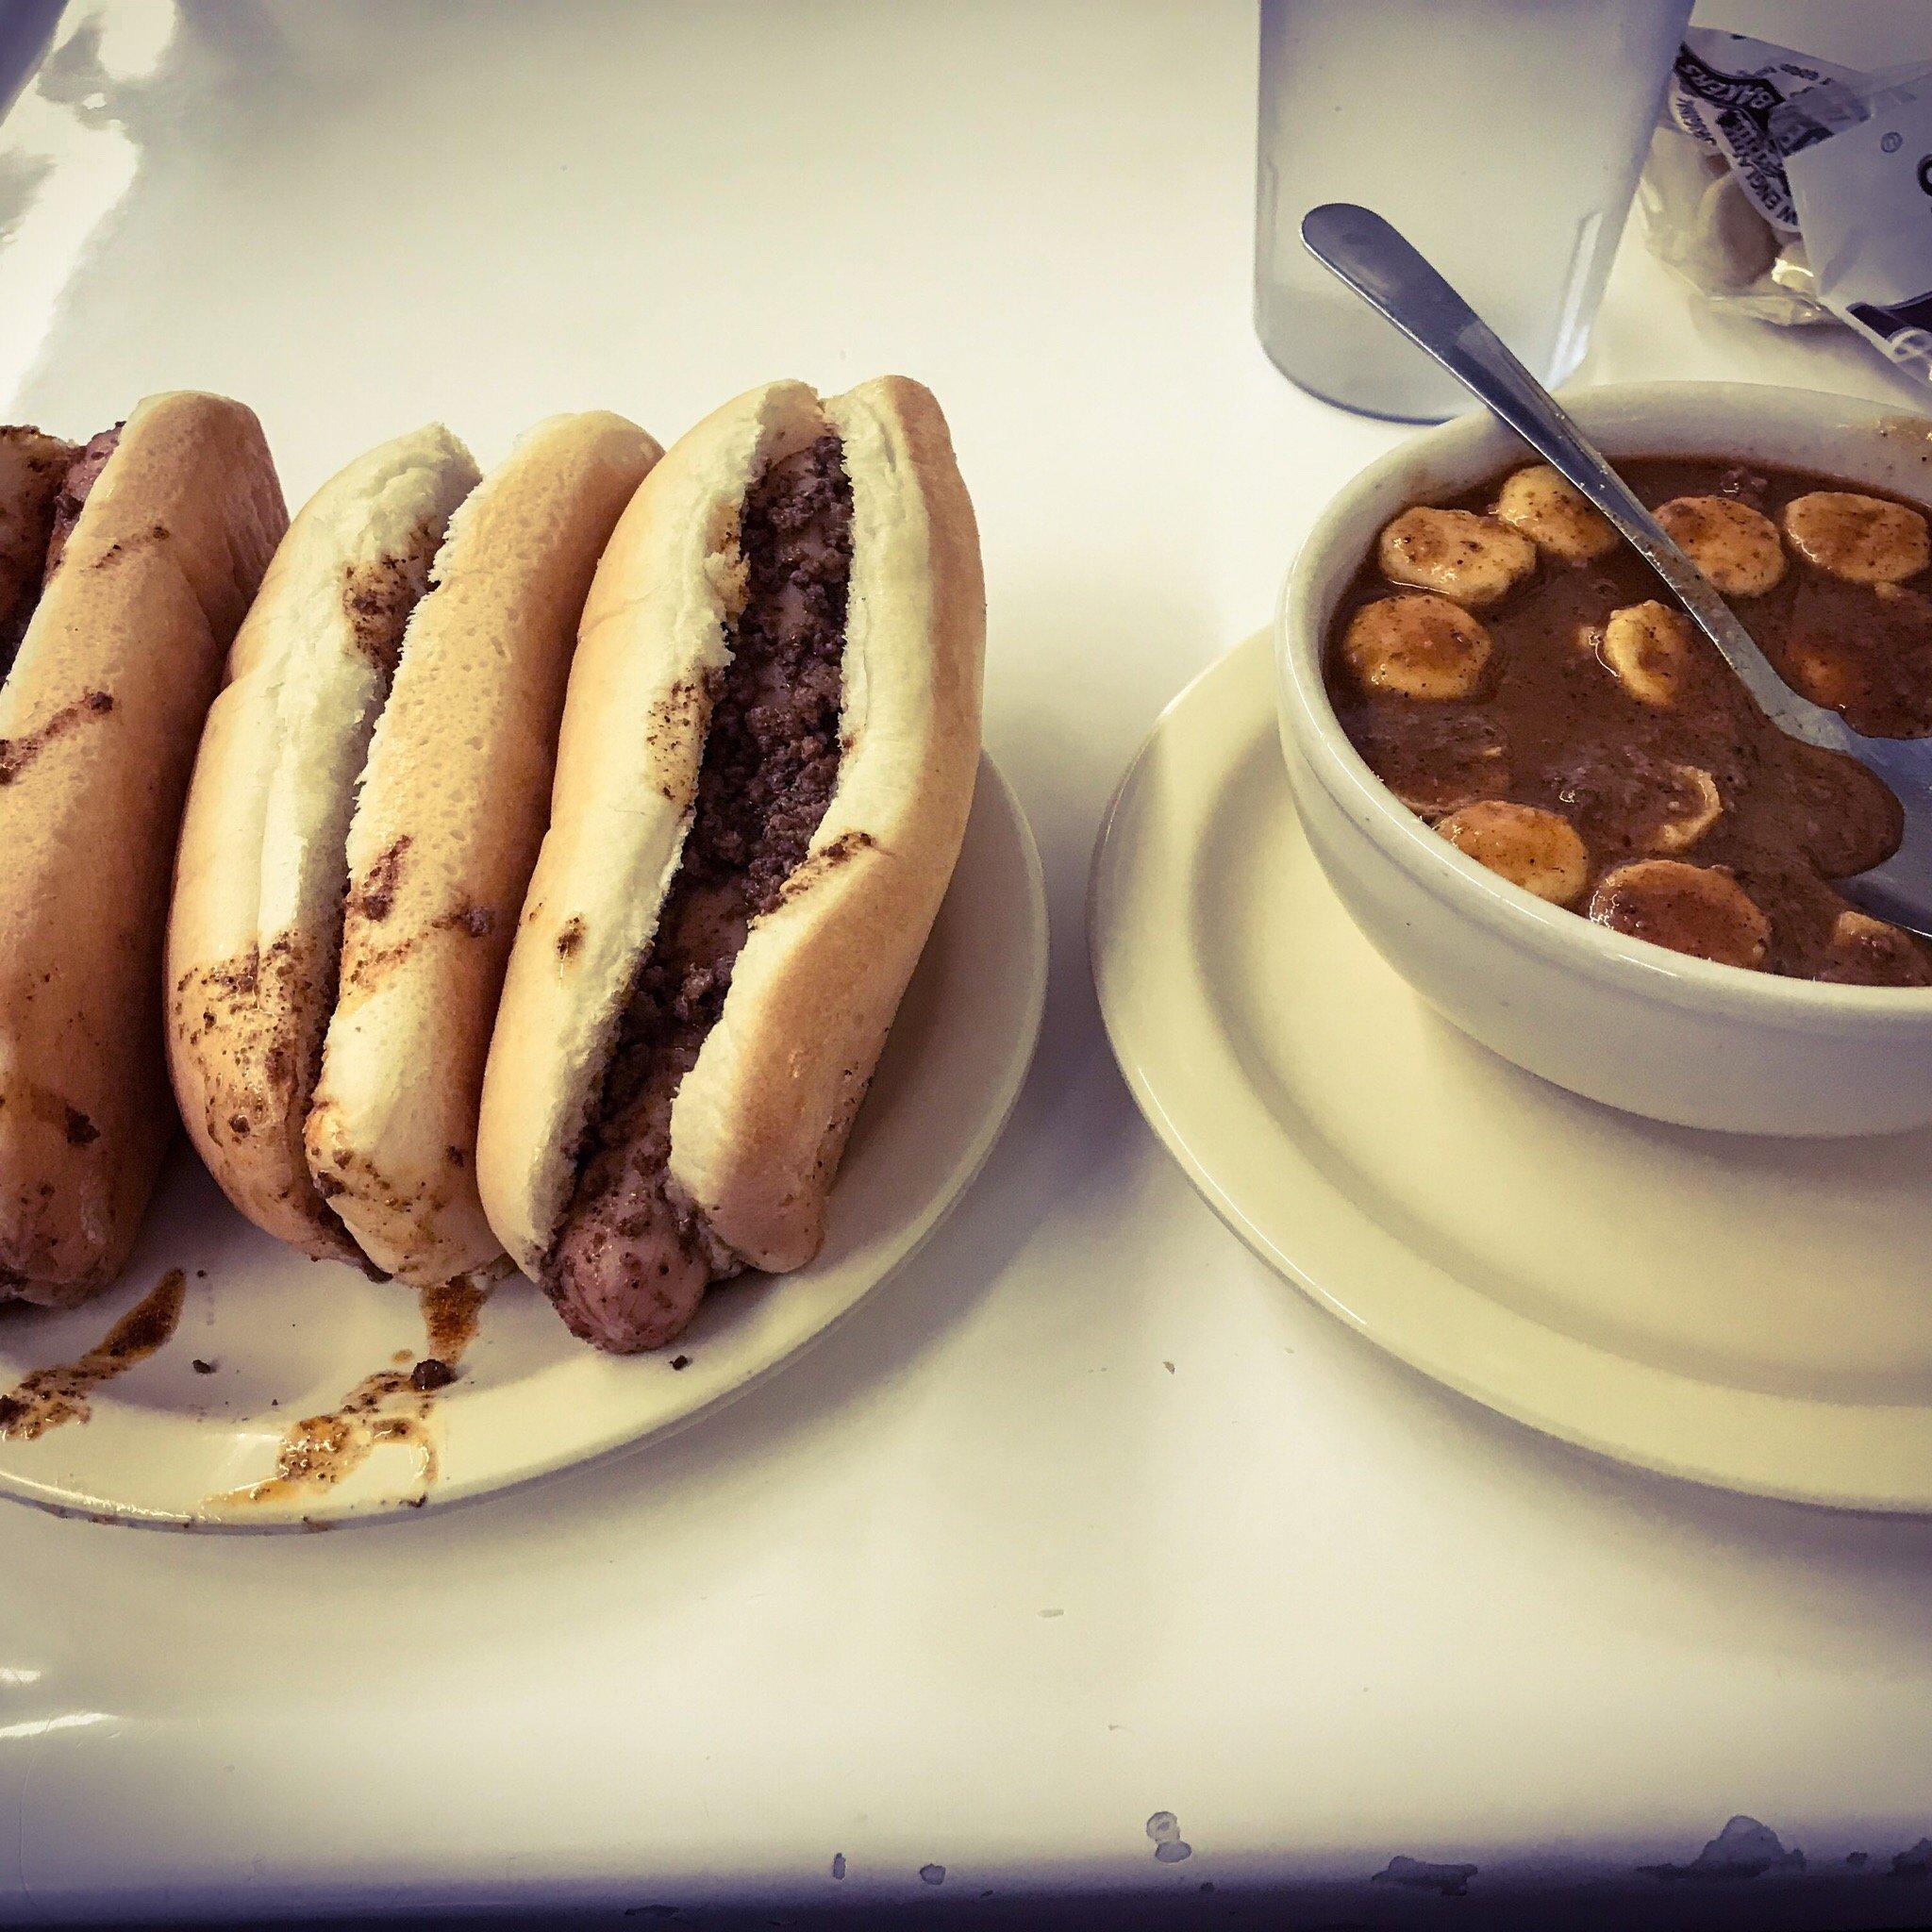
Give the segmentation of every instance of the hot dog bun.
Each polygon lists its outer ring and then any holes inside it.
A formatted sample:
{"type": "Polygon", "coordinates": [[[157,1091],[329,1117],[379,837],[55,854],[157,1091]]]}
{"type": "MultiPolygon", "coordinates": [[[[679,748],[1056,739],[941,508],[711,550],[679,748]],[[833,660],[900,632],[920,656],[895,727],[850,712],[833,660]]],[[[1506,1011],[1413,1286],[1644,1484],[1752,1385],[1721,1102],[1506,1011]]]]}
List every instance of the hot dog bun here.
{"type": "Polygon", "coordinates": [[[396,667],[403,635],[452,513],[478,480],[470,452],[438,425],[375,448],[327,481],[292,522],[229,653],[228,676],[204,729],[184,820],[170,921],[167,974],[169,1063],[190,1138],[227,1196],[257,1225],[317,1257],[360,1260],[360,1251],[310,1180],[303,1139],[337,987],[347,871],[345,846],[358,780],[396,667]]]}
{"type": "MultiPolygon", "coordinates": [[[[552,818],[516,936],[490,1055],[478,1140],[478,1179],[490,1224],[520,1267],[542,1282],[579,1333],[608,1348],[658,1345],[687,1321],[705,1281],[748,1267],[782,1271],[808,1262],[822,1243],[826,1199],[851,1126],[958,854],[978,758],[984,594],[974,521],[938,405],[916,382],[886,376],[824,403],[801,383],[774,383],[726,405],[675,445],[621,520],[591,587],[563,722],[552,818]],[[843,608],[833,788],[807,844],[769,905],[756,904],[719,1012],[675,1088],[660,1193],[628,1219],[625,1257],[604,1289],[558,1281],[558,1247],[580,1195],[588,1147],[608,1128],[607,1086],[642,981],[688,856],[713,717],[733,702],[728,677],[757,572],[740,541],[748,494],[830,439],[850,491],[825,523],[846,550],[823,593],[843,608]]],[[[796,505],[778,506],[780,538],[800,520],[796,505]]]]}
{"type": "MultiPolygon", "coordinates": [[[[171,864],[197,737],[229,645],[287,520],[272,460],[254,413],[226,398],[183,391],[148,398],[134,410],[81,508],[0,692],[0,1293],[62,1306],[108,1284],[125,1261],[174,1124],[162,1054],[161,958],[171,864]]],[[[17,523],[28,492],[0,546],[24,556],[17,523]]]]}
{"type": "Polygon", "coordinates": [[[492,1261],[501,1252],[478,1202],[475,1165],[477,1108],[491,1022],[519,909],[543,829],[558,717],[577,625],[597,559],[621,512],[661,452],[637,425],[608,412],[554,418],[531,430],[454,514],[433,570],[434,587],[411,614],[389,703],[376,725],[347,839],[348,888],[338,993],[304,1137],[315,1188],[375,1265],[415,1284],[431,1284],[492,1261]]]}

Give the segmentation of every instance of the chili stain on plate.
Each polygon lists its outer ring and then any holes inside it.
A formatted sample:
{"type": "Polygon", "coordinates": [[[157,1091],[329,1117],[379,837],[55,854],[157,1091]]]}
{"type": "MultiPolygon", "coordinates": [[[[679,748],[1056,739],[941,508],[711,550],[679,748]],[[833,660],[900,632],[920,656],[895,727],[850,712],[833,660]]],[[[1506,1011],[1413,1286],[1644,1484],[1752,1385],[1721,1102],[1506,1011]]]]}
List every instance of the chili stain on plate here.
{"type": "Polygon", "coordinates": [[[426,1336],[424,1355],[407,1367],[393,1366],[363,1377],[330,1411],[299,1419],[284,1434],[271,1476],[207,1499],[206,1507],[237,1509],[326,1493],[360,1467],[378,1447],[396,1443],[414,1450],[418,1460],[417,1493],[406,1500],[418,1507],[440,1476],[440,1455],[428,1424],[438,1392],[457,1379],[458,1362],[476,1333],[480,1309],[491,1291],[474,1278],[462,1277],[421,1291],[420,1305],[426,1336]]]}
{"type": "Polygon", "coordinates": [[[34,1371],[0,1399],[0,1440],[31,1441],[64,1424],[88,1422],[92,1411],[88,1397],[92,1391],[153,1356],[174,1334],[183,1307],[187,1286],[183,1270],[170,1269],[147,1294],[116,1322],[104,1340],[75,1361],[34,1371]]]}
{"type": "Polygon", "coordinates": [[[491,1290],[465,1276],[421,1291],[421,1307],[427,1336],[426,1357],[452,1363],[458,1361],[476,1333],[480,1310],[491,1290]]]}

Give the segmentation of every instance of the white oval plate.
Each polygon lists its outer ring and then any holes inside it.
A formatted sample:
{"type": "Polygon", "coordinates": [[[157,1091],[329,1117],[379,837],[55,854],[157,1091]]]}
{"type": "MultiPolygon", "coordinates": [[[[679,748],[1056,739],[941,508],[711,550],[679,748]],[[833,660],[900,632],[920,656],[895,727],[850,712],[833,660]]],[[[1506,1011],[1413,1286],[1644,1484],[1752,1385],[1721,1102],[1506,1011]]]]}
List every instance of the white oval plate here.
{"type": "Polygon", "coordinates": [[[185,1153],[173,1163],[125,1285],[68,1313],[0,1306],[0,1392],[32,1370],[80,1357],[172,1267],[187,1270],[187,1301],[175,1337],[154,1356],[92,1393],[92,1419],[55,1427],[35,1440],[0,1440],[0,1492],[66,1512],[153,1525],[255,1530],[345,1522],[476,1497],[608,1455],[679,1425],[745,1389],[823,1334],[919,1247],[981,1167],[1011,1112],[1035,1046],[1046,987],[1047,915],[1039,858],[1019,803],[991,760],[984,760],[960,859],[848,1147],[824,1251],[810,1267],[785,1277],[752,1277],[714,1290],[679,1342],[656,1354],[613,1359],[575,1341],[539,1293],[519,1276],[494,1286],[456,1383],[434,1398],[427,1423],[437,1474],[411,1442],[384,1442],[333,1490],[234,1507],[217,1499],[272,1474],[286,1430],[299,1418],[334,1409],[358,1380],[425,1352],[415,1296],[341,1264],[308,1262],[243,1223],[185,1153]]]}
{"type": "Polygon", "coordinates": [[[1238,1234],[1314,1300],[1405,1361],[1511,1417],[1618,1458],[1725,1488],[1844,1507],[1907,1512],[1932,1508],[1932,1132],[1874,1141],[1778,1141],[1664,1127],[1570,1095],[1494,1058],[1433,1015],[1363,941],[1324,879],[1295,820],[1276,740],[1268,639],[1259,635],[1211,667],[1167,710],[1123,781],[1096,850],[1089,919],[1092,966],[1108,1038],[1141,1108],[1199,1191],[1238,1234]]]}

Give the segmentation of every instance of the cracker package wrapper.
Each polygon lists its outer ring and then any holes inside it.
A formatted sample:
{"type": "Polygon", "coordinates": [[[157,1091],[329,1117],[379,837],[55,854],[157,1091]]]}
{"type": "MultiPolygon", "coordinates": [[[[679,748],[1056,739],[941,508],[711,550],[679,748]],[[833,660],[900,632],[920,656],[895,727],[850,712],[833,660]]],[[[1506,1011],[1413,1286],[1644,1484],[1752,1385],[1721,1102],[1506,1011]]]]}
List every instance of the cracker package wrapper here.
{"type": "Polygon", "coordinates": [[[1932,383],[1932,62],[1868,75],[1750,38],[1692,28],[1680,48],[1640,192],[1651,248],[1721,308],[1779,324],[1841,323],[1913,375],[1932,383]]]}

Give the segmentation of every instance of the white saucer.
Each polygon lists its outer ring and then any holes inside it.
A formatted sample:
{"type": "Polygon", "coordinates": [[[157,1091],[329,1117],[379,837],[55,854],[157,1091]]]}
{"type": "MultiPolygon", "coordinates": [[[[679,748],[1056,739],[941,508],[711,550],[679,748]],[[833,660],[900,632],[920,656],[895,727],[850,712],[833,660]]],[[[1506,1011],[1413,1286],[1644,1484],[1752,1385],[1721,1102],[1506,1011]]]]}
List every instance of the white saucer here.
{"type": "Polygon", "coordinates": [[[1166,711],[1124,780],[1096,850],[1089,926],[1094,976],[1111,1044],[1141,1110],[1203,1195],[1247,1242],[1312,1298],[1405,1361],[1513,1418],[1624,1460],[1726,1488],[1850,1507],[1932,1510],[1932,1132],[1877,1141],[1775,1141],[1664,1127],[1574,1097],[1490,1056],[1426,1008],[1357,935],[1303,841],[1280,764],[1267,637],[1257,636],[1211,667],[1166,711]]]}
{"type": "Polygon", "coordinates": [[[984,761],[959,864],[849,1146],[823,1254],[810,1268],[783,1278],[754,1277],[715,1290],[678,1343],[658,1353],[619,1360],[576,1343],[530,1284],[516,1276],[494,1286],[457,1382],[426,1404],[433,1481],[419,1441],[383,1441],[335,1489],[240,1505],[217,1499],[272,1474],[289,1424],[336,1407],[361,1378],[426,1353],[414,1294],[342,1265],[308,1263],[242,1223],[188,1155],[174,1162],[125,1286],[66,1314],[0,1307],[0,1394],[31,1370],[82,1356],[172,1267],[187,1270],[187,1301],[175,1337],[152,1357],[91,1394],[92,1416],[27,1440],[0,1440],[0,1492],[61,1510],[128,1522],[206,1528],[267,1529],[364,1519],[475,1497],[594,1458],[675,1427],[744,1389],[824,1333],[919,1246],[980,1168],[1008,1119],[1034,1050],[1044,997],[1048,922],[1039,858],[1019,804],[990,759],[984,761]]]}

